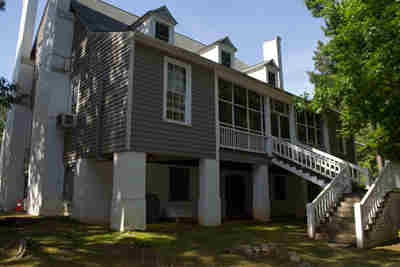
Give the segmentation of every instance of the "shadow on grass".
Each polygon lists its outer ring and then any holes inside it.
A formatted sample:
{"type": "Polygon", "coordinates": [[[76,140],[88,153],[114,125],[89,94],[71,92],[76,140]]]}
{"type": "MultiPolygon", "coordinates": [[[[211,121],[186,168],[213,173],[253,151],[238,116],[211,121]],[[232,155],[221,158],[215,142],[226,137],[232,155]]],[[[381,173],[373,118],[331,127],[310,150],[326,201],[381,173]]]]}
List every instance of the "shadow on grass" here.
{"type": "Polygon", "coordinates": [[[11,266],[141,266],[280,266],[292,266],[287,259],[281,259],[270,257],[257,259],[247,258],[242,255],[234,253],[227,253],[226,249],[235,248],[243,244],[252,244],[273,242],[278,243],[290,251],[294,251],[304,259],[311,262],[316,266],[382,266],[383,262],[387,266],[400,266],[400,248],[399,244],[368,250],[332,248],[328,246],[326,242],[309,240],[306,235],[306,228],[303,222],[283,220],[271,223],[259,223],[252,221],[240,221],[228,222],[218,227],[205,227],[188,223],[168,223],[149,225],[148,231],[121,233],[109,231],[105,226],[81,224],[67,218],[17,218],[15,223],[7,225],[0,220],[0,246],[15,238],[29,237],[32,241],[29,251],[30,255],[17,262],[0,262],[0,265],[11,266]]]}

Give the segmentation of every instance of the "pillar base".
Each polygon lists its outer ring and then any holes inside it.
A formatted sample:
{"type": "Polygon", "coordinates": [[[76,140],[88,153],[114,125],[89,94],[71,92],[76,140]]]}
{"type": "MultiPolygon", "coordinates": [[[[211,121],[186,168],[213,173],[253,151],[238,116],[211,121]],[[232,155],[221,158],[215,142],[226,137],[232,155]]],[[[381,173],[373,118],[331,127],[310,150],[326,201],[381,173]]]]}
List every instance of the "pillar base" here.
{"type": "Polygon", "coordinates": [[[257,220],[266,222],[270,221],[271,206],[269,192],[269,178],[268,165],[256,165],[253,169],[253,218],[257,220]]]}
{"type": "Polygon", "coordinates": [[[220,176],[219,163],[217,160],[207,159],[200,159],[199,169],[200,177],[199,176],[200,192],[198,207],[199,209],[198,214],[199,224],[206,226],[217,226],[221,224],[221,203],[219,185],[220,185],[219,176],[220,176]]]}
{"type": "Polygon", "coordinates": [[[112,199],[110,225],[111,229],[118,231],[133,230],[146,230],[146,202],[145,198],[146,190],[146,154],[144,153],[132,152],[114,153],[113,187],[113,195],[112,199]]]}

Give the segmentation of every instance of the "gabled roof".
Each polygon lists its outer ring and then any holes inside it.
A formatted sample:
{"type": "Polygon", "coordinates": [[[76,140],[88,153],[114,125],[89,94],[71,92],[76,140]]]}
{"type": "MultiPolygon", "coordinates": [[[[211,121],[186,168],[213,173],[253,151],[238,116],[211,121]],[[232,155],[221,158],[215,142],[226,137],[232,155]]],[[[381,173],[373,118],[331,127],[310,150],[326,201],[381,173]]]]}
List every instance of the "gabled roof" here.
{"type": "Polygon", "coordinates": [[[171,14],[166,6],[163,6],[157,9],[151,10],[147,12],[133,23],[133,24],[129,26],[129,29],[132,30],[136,29],[138,27],[144,23],[148,18],[152,16],[156,16],[160,18],[166,22],[176,26],[177,22],[171,14]]]}
{"type": "Polygon", "coordinates": [[[201,52],[210,48],[215,45],[220,44],[225,45],[231,47],[236,53],[237,49],[233,44],[228,36],[225,37],[214,42],[202,48],[198,51],[198,53],[202,53],[201,52]]]}
{"type": "Polygon", "coordinates": [[[224,45],[228,46],[232,48],[236,51],[237,51],[237,49],[233,44],[228,36],[226,36],[226,37],[216,41],[215,43],[223,44],[224,45]]]}
{"type": "Polygon", "coordinates": [[[152,13],[150,14],[157,16],[161,18],[165,21],[173,25],[177,25],[178,23],[172,15],[166,6],[165,5],[161,7],[148,12],[152,13]]]}

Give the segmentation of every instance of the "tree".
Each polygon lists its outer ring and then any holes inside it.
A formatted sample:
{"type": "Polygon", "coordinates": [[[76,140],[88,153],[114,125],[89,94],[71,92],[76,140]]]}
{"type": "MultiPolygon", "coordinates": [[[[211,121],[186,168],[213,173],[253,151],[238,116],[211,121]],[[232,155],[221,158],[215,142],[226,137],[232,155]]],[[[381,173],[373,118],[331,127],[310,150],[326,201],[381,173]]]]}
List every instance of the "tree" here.
{"type": "Polygon", "coordinates": [[[314,58],[315,66],[315,71],[310,73],[310,79],[315,87],[315,91],[311,106],[314,110],[319,111],[329,108],[339,111],[343,129],[342,135],[354,135],[367,128],[371,129],[366,133],[365,148],[378,151],[390,159],[398,160],[400,151],[400,24],[400,0],[305,0],[306,7],[311,11],[313,16],[324,20],[325,25],[323,29],[325,35],[329,40],[325,43],[319,42],[314,58]]]}
{"type": "Polygon", "coordinates": [[[5,9],[5,1],[4,0],[0,0],[0,10],[4,11],[5,9]]]}
{"type": "Polygon", "coordinates": [[[29,104],[24,101],[28,98],[29,94],[21,93],[15,85],[10,83],[4,78],[1,77],[0,80],[0,137],[1,137],[5,126],[6,120],[6,114],[7,112],[13,104],[29,104]]]}

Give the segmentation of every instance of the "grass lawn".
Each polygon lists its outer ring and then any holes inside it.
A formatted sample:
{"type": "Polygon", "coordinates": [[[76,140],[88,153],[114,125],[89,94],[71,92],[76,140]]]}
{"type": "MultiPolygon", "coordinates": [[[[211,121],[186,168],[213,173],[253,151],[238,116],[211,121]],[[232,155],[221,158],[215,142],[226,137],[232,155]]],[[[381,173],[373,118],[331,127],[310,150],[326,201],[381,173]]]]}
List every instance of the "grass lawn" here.
{"type": "Polygon", "coordinates": [[[227,253],[226,249],[235,248],[242,244],[256,244],[262,242],[275,242],[283,245],[287,250],[296,252],[303,259],[317,266],[400,266],[400,244],[377,248],[370,250],[361,250],[354,248],[329,248],[326,242],[312,241],[307,238],[305,225],[301,222],[291,221],[285,221],[269,223],[259,223],[251,221],[238,221],[225,223],[221,226],[209,228],[187,223],[166,223],[154,225],[149,225],[147,232],[135,232],[123,233],[111,232],[105,226],[81,224],[67,218],[45,218],[14,215],[0,215],[0,247],[5,247],[11,240],[21,237],[28,237],[32,240],[28,255],[17,261],[8,261],[0,256],[0,266],[161,266],[296,266],[288,260],[270,256],[257,259],[248,258],[238,253],[227,253]],[[16,224],[4,225],[3,220],[10,216],[14,217],[19,216],[16,224]]]}

